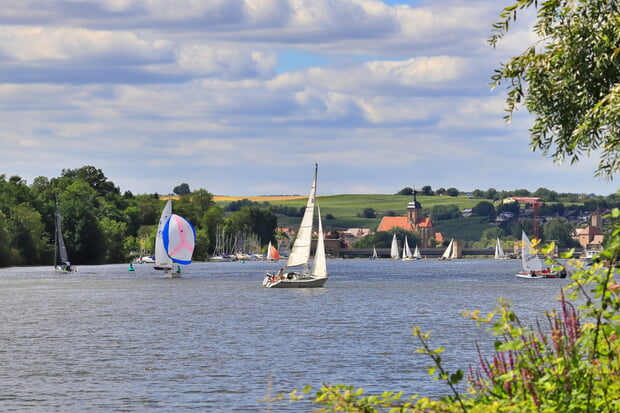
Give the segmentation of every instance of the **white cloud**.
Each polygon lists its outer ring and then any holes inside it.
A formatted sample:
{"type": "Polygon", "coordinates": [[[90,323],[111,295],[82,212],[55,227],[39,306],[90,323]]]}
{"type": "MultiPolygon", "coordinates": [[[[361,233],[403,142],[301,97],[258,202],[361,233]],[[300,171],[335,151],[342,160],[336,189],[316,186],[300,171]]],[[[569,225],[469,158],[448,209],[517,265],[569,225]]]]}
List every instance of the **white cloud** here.
{"type": "Polygon", "coordinates": [[[5,26],[0,28],[0,51],[5,57],[27,62],[53,60],[78,61],[86,59],[111,59],[124,61],[139,60],[162,60],[170,53],[170,42],[160,41],[151,42],[143,40],[133,33],[125,32],[95,31],[77,28],[29,26],[5,26]]]}
{"type": "Polygon", "coordinates": [[[58,175],[62,169],[94,164],[125,190],[165,193],[191,176],[191,188],[203,187],[214,193],[245,194],[306,192],[308,171],[317,160],[321,165],[321,193],[369,192],[392,193],[408,185],[507,188],[557,185],[557,190],[588,188],[601,193],[612,185],[592,183],[592,160],[579,167],[558,169],[528,148],[529,117],[519,114],[510,126],[503,123],[503,99],[500,91],[490,92],[489,77],[500,61],[529,45],[534,38],[525,25],[515,27],[494,52],[486,43],[500,6],[488,1],[443,0],[392,6],[373,0],[27,0],[7,3],[0,11],[0,119],[3,173],[32,177],[58,175]],[[281,50],[299,50],[325,59],[305,62],[294,71],[282,71],[277,58],[281,50]]]}

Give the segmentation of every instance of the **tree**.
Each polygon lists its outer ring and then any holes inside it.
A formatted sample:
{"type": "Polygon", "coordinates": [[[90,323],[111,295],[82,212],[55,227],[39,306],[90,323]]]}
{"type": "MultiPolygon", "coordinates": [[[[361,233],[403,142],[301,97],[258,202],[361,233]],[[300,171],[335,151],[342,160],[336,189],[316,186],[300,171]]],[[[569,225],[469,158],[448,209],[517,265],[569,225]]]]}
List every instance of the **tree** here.
{"type": "Polygon", "coordinates": [[[13,264],[11,259],[10,236],[7,229],[7,224],[5,215],[0,210],[0,267],[7,267],[13,264]]]}
{"type": "Polygon", "coordinates": [[[498,199],[498,191],[494,188],[489,188],[485,193],[484,198],[493,200],[498,199]]]}
{"type": "Polygon", "coordinates": [[[63,225],[63,233],[65,242],[71,261],[78,264],[101,264],[104,260],[106,254],[104,240],[104,235],[97,219],[97,210],[95,206],[96,192],[90,185],[81,179],[76,179],[59,197],[59,201],[63,225]]]}
{"type": "Polygon", "coordinates": [[[100,196],[120,195],[120,189],[115,186],[113,182],[108,181],[102,170],[95,167],[87,165],[77,169],[62,169],[62,177],[69,178],[72,180],[77,179],[81,179],[90,185],[100,196]]]}
{"type": "Polygon", "coordinates": [[[478,199],[486,197],[484,195],[484,191],[483,191],[479,189],[474,189],[476,190],[472,191],[472,195],[473,197],[478,199]]]}
{"type": "Polygon", "coordinates": [[[452,197],[456,197],[460,194],[459,193],[458,189],[454,188],[455,187],[451,187],[446,190],[446,194],[452,197]]]}
{"type": "Polygon", "coordinates": [[[472,211],[475,215],[480,216],[491,217],[495,217],[496,213],[494,205],[491,202],[487,201],[479,201],[472,209],[472,211]]]}
{"type": "Polygon", "coordinates": [[[433,190],[432,190],[431,186],[427,185],[426,185],[421,188],[421,190],[423,195],[428,196],[433,196],[434,194],[433,190]]]}
{"type": "Polygon", "coordinates": [[[368,208],[364,208],[360,216],[364,218],[376,218],[376,212],[373,208],[367,207],[368,208]]]}
{"type": "Polygon", "coordinates": [[[460,210],[458,206],[454,204],[446,205],[441,204],[433,206],[430,210],[430,215],[431,219],[435,221],[451,219],[458,218],[460,217],[460,210]]]}
{"type": "Polygon", "coordinates": [[[493,86],[499,86],[506,81],[508,93],[506,101],[507,119],[522,105],[535,117],[530,133],[530,146],[557,161],[568,159],[573,163],[596,150],[600,150],[598,167],[594,174],[611,179],[614,174],[620,171],[620,70],[618,46],[620,42],[620,4],[615,0],[552,1],[517,0],[504,9],[488,43],[495,47],[517,17],[517,11],[533,7],[538,11],[534,29],[540,40],[530,46],[520,55],[501,65],[492,78],[493,86]]]}
{"type": "Polygon", "coordinates": [[[409,196],[413,194],[413,189],[410,187],[406,187],[397,192],[397,195],[407,195],[409,196]]]}
{"type": "Polygon", "coordinates": [[[561,218],[552,219],[545,223],[543,227],[543,237],[546,242],[555,241],[559,247],[578,247],[579,243],[572,238],[574,231],[574,226],[568,222],[566,218],[561,217],[561,218]]]}
{"type": "Polygon", "coordinates": [[[177,195],[186,195],[191,193],[191,191],[189,185],[186,183],[181,183],[181,184],[173,188],[173,193],[177,195]]]}

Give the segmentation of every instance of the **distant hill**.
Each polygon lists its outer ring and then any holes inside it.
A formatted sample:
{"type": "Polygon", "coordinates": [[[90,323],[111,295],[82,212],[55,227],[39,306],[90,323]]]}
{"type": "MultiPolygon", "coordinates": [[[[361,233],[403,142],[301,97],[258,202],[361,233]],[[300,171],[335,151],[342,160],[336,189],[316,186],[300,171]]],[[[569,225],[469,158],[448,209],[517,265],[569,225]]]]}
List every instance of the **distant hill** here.
{"type": "MultiPolygon", "coordinates": [[[[382,217],[389,214],[397,216],[405,216],[407,205],[413,198],[408,195],[373,194],[344,194],[340,195],[319,196],[318,200],[323,218],[323,223],[326,230],[344,230],[348,228],[369,228],[374,231],[380,223],[382,217]],[[376,214],[377,218],[362,218],[361,213],[366,208],[373,208],[376,214]],[[330,214],[333,219],[326,219],[330,214]]],[[[252,197],[214,196],[215,201],[223,206],[233,201],[245,199],[261,203],[266,201],[273,205],[280,205],[301,208],[305,206],[308,196],[266,196],[252,197]]],[[[466,196],[453,197],[449,196],[429,196],[417,195],[417,199],[427,213],[434,205],[457,205],[461,210],[475,206],[482,199],[473,199],[466,196]]],[[[484,229],[489,228],[488,224],[476,224],[480,221],[479,217],[463,219],[449,221],[467,222],[467,232],[472,234],[469,238],[477,240],[484,229]],[[476,238],[474,234],[478,234],[476,238]]],[[[299,225],[300,217],[291,217],[277,213],[278,225],[282,227],[295,227],[299,225]]],[[[440,232],[447,221],[436,221],[434,223],[440,232]]],[[[454,229],[454,225],[446,226],[448,237],[454,229]]]]}

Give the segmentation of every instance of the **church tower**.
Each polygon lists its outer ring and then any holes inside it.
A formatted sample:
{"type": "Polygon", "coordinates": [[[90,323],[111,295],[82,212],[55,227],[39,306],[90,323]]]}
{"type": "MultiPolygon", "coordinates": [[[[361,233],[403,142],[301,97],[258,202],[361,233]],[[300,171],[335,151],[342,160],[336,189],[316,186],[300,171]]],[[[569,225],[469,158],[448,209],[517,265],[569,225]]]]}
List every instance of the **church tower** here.
{"type": "Polygon", "coordinates": [[[413,200],[407,204],[407,212],[408,220],[414,229],[417,229],[418,220],[422,218],[422,209],[421,204],[417,201],[416,196],[417,192],[414,187],[413,192],[413,200]]]}

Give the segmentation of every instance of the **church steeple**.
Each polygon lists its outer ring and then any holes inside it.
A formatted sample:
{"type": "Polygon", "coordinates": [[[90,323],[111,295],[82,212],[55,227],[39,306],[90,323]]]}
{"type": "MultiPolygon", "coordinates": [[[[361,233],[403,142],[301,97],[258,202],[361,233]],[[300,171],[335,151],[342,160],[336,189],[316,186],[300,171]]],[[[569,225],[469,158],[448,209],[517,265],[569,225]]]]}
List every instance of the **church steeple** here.
{"type": "Polygon", "coordinates": [[[407,214],[409,222],[415,229],[417,224],[418,219],[422,218],[422,212],[421,214],[422,209],[421,204],[417,201],[416,196],[418,192],[414,186],[413,193],[413,197],[412,201],[408,203],[407,208],[407,214]]]}

